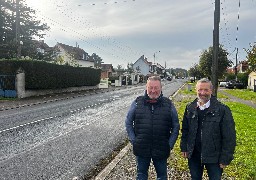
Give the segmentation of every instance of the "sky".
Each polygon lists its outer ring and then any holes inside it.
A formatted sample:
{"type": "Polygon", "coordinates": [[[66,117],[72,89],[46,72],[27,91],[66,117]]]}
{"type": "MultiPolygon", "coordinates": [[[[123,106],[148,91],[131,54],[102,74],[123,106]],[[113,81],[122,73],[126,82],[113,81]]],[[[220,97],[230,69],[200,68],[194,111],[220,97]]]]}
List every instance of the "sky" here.
{"type": "MultiPolygon", "coordinates": [[[[167,68],[182,68],[187,70],[195,64],[199,64],[199,58],[203,51],[208,49],[213,43],[214,14],[215,4],[215,0],[181,0],[177,1],[165,0],[53,0],[26,0],[27,4],[36,11],[37,18],[49,26],[50,30],[45,32],[44,41],[50,46],[55,46],[57,42],[66,44],[74,47],[77,45],[91,55],[95,53],[102,58],[104,63],[112,64],[115,69],[119,65],[126,69],[128,63],[134,63],[143,55],[147,58],[149,62],[158,63],[167,68]]],[[[235,63],[246,59],[246,53],[244,49],[251,49],[250,45],[256,44],[256,0],[220,0],[221,4],[220,11],[219,41],[230,54],[228,58],[235,63]],[[236,57],[236,50],[238,47],[238,52],[236,57]]]]}

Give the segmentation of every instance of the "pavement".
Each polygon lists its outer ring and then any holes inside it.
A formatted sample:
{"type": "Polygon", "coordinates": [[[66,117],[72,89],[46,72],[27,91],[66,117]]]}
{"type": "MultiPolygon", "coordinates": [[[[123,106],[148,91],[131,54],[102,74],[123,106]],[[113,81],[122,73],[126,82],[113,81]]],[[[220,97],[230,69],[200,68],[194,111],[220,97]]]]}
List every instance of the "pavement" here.
{"type": "Polygon", "coordinates": [[[10,109],[16,109],[27,106],[31,106],[39,104],[49,103],[51,102],[58,101],[86,96],[94,94],[101,93],[118,90],[126,88],[130,88],[130,86],[126,86],[116,87],[111,86],[107,89],[93,89],[81,91],[68,92],[62,93],[49,94],[37,96],[29,97],[18,99],[14,98],[10,98],[7,100],[0,100],[0,111],[2,111],[10,109]]]}

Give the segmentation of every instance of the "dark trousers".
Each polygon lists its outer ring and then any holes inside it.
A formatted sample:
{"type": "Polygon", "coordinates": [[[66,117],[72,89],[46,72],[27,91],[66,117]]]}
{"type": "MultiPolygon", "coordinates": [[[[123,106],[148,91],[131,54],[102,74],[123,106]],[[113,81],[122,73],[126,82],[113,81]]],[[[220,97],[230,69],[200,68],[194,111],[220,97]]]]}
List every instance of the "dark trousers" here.
{"type": "Polygon", "coordinates": [[[148,178],[148,170],[150,165],[151,159],[152,159],[153,163],[154,166],[157,174],[157,180],[167,180],[167,159],[163,159],[146,158],[138,156],[136,156],[137,164],[137,180],[147,180],[148,178]]]}
{"type": "Polygon", "coordinates": [[[201,161],[200,154],[196,154],[194,152],[192,156],[188,161],[188,163],[192,180],[202,180],[202,178],[204,167],[206,168],[208,174],[209,180],[221,180],[221,176],[222,176],[223,169],[221,168],[220,167],[219,163],[206,163],[202,164],[201,161]]]}

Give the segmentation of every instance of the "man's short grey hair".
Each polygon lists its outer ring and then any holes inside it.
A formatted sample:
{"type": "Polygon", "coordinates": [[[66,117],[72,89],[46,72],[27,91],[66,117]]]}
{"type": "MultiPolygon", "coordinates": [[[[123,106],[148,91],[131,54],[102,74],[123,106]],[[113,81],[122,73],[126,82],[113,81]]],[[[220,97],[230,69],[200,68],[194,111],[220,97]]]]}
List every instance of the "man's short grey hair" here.
{"type": "Polygon", "coordinates": [[[161,83],[161,79],[160,76],[150,76],[147,81],[147,82],[150,81],[160,81],[161,83]]]}
{"type": "Polygon", "coordinates": [[[210,83],[210,88],[213,89],[213,86],[211,81],[207,78],[203,78],[199,80],[198,79],[197,84],[200,83],[210,83]]]}

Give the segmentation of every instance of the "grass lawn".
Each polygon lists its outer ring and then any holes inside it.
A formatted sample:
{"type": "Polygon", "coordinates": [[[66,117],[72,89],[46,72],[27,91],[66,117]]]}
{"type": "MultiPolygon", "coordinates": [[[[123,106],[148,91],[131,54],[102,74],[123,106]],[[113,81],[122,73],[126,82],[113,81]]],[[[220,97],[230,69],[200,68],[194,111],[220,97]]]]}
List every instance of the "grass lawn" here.
{"type": "Polygon", "coordinates": [[[232,95],[241,99],[253,101],[251,102],[256,103],[256,92],[251,91],[253,90],[243,89],[225,89],[226,92],[232,95]]]}
{"type": "MultiPolygon", "coordinates": [[[[256,120],[256,113],[255,109],[249,106],[240,103],[228,101],[223,102],[231,109],[236,125],[237,140],[237,144],[235,152],[235,158],[227,168],[225,168],[223,175],[224,179],[230,179],[227,177],[233,178],[237,180],[255,180],[256,178],[256,126],[255,128],[256,120]]],[[[175,167],[177,171],[188,171],[187,160],[182,157],[181,155],[179,146],[180,142],[180,135],[173,150],[174,155],[170,159],[170,167],[175,167]]],[[[179,115],[180,123],[182,119],[186,104],[191,101],[196,97],[189,96],[196,94],[193,87],[194,83],[192,86],[192,91],[187,90],[186,85],[179,93],[184,97],[183,100],[178,101],[174,101],[176,107],[179,115]]],[[[233,94],[232,95],[242,98],[243,97],[250,96],[251,92],[247,90],[231,90],[233,94]]],[[[225,99],[229,98],[220,93],[218,93],[218,98],[225,99]]],[[[256,94],[254,91],[252,93],[256,94]]]]}

